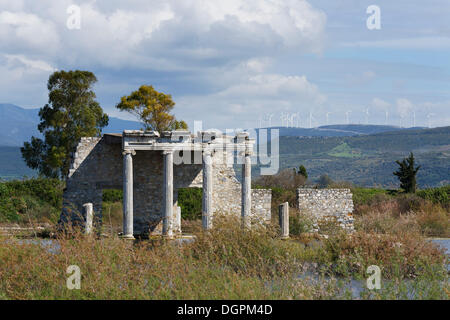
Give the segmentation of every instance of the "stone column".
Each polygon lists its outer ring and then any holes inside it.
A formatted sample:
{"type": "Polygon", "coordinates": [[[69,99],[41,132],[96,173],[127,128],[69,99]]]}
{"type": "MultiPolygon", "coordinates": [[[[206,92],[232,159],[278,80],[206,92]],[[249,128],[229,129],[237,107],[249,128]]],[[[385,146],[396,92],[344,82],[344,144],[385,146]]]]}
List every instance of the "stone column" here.
{"type": "Polygon", "coordinates": [[[173,151],[163,151],[164,165],[163,184],[163,188],[164,192],[163,194],[164,202],[163,200],[164,209],[163,228],[162,232],[164,236],[171,237],[173,236],[173,174],[173,151]]]}
{"type": "Polygon", "coordinates": [[[243,226],[250,227],[251,203],[251,195],[252,191],[251,190],[251,153],[247,151],[244,154],[244,163],[242,166],[242,188],[241,211],[241,215],[243,226]]]}
{"type": "Polygon", "coordinates": [[[181,226],[181,206],[180,208],[177,204],[174,208],[175,208],[175,223],[173,230],[174,228],[174,232],[181,234],[182,233],[181,226]]]}
{"type": "Polygon", "coordinates": [[[279,205],[279,223],[281,231],[281,239],[285,239],[289,238],[289,204],[290,203],[286,202],[279,205]]]}
{"type": "Polygon", "coordinates": [[[132,155],[136,155],[134,150],[127,150],[123,152],[124,157],[123,172],[123,238],[134,239],[133,232],[133,172],[132,155]]]}
{"type": "Polygon", "coordinates": [[[202,160],[203,167],[203,182],[202,205],[202,224],[204,229],[207,230],[212,227],[212,190],[213,186],[212,169],[212,156],[211,151],[203,151],[203,162],[202,160]]]}
{"type": "Polygon", "coordinates": [[[85,234],[87,234],[88,235],[92,233],[93,221],[93,204],[91,203],[85,203],[84,205],[83,203],[83,208],[85,219],[85,234]]]}

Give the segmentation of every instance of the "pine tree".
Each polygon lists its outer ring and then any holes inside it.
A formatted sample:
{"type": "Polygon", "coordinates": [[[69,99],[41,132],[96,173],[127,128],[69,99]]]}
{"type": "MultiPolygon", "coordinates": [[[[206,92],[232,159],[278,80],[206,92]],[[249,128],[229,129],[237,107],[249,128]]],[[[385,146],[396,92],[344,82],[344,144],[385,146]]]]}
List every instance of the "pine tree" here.
{"type": "Polygon", "coordinates": [[[400,166],[398,170],[392,174],[397,176],[400,182],[400,187],[407,193],[416,193],[416,175],[419,170],[421,166],[415,167],[415,161],[413,153],[411,151],[409,157],[405,158],[401,161],[397,160],[396,163],[400,166]]]}
{"type": "Polygon", "coordinates": [[[308,179],[308,174],[306,168],[302,165],[300,166],[299,167],[298,174],[302,175],[306,178],[304,179],[308,179]]]}
{"type": "Polygon", "coordinates": [[[88,71],[65,71],[61,70],[53,73],[49,78],[47,85],[49,92],[48,104],[41,108],[39,112],[40,121],[38,129],[45,139],[41,139],[33,136],[30,142],[25,142],[21,150],[22,156],[29,168],[38,169],[40,174],[49,177],[59,177],[65,179],[68,175],[70,163],[70,154],[74,151],[80,137],[88,137],[99,136],[103,127],[108,124],[108,116],[103,111],[99,103],[95,100],[96,96],[93,90],[93,86],[97,80],[94,74],[88,71]]]}

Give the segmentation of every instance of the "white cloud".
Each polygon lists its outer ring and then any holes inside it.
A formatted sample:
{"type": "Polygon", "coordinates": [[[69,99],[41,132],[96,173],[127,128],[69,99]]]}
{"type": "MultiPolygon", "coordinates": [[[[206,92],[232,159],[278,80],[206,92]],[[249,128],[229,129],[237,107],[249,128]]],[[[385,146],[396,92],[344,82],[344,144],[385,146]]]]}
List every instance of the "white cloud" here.
{"type": "MultiPolygon", "coordinates": [[[[182,97],[178,103],[177,115],[191,123],[195,120],[204,120],[208,127],[223,128],[225,124],[234,125],[238,123],[245,127],[254,127],[257,119],[267,113],[274,113],[279,115],[283,112],[299,113],[306,114],[312,108],[317,111],[323,108],[326,96],[320,92],[317,86],[307,80],[306,76],[286,76],[278,74],[258,74],[256,75],[243,75],[240,80],[227,88],[213,94],[182,97]],[[200,113],[200,110],[208,111],[200,113]]],[[[276,124],[280,121],[274,118],[273,123],[276,124]]]]}
{"type": "Polygon", "coordinates": [[[390,108],[391,104],[389,102],[385,101],[382,99],[378,98],[374,98],[372,101],[372,106],[375,110],[382,111],[386,111],[390,108]]]}
{"type": "Polygon", "coordinates": [[[406,117],[407,114],[412,111],[414,107],[412,103],[408,99],[402,98],[400,98],[396,100],[397,111],[401,118],[406,117]]]}
{"type": "Polygon", "coordinates": [[[49,56],[61,66],[76,66],[135,67],[164,70],[185,69],[191,65],[197,65],[199,60],[216,59],[214,64],[247,59],[251,56],[257,56],[264,52],[294,47],[303,52],[319,52],[323,46],[323,37],[326,20],[325,14],[314,8],[305,0],[243,0],[213,1],[207,0],[187,1],[183,0],[159,1],[138,0],[130,3],[90,1],[80,2],[81,14],[81,30],[67,30],[66,21],[69,16],[66,11],[71,1],[41,1],[37,4],[30,0],[13,6],[0,3],[0,53],[19,54],[27,55],[31,52],[42,60],[48,60],[49,56]]]}
{"type": "Polygon", "coordinates": [[[41,19],[38,15],[24,12],[20,12],[0,11],[0,50],[4,53],[16,53],[24,51],[33,52],[34,54],[38,52],[42,55],[57,50],[59,38],[53,22],[41,19]]]}
{"type": "Polygon", "coordinates": [[[22,55],[4,55],[7,60],[9,65],[14,64],[14,62],[19,62],[25,66],[31,69],[36,69],[47,72],[53,72],[57,70],[57,69],[53,67],[45,61],[28,59],[22,55]]]}

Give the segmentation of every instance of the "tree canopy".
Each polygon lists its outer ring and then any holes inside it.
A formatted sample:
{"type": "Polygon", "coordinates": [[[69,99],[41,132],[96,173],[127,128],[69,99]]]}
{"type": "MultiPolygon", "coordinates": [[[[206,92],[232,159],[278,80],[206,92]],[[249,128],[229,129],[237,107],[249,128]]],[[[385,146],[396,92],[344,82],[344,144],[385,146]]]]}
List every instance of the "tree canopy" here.
{"type": "Polygon", "coordinates": [[[305,177],[305,179],[308,179],[308,174],[306,169],[304,165],[300,165],[297,173],[305,177]]]}
{"type": "Polygon", "coordinates": [[[102,128],[108,124],[108,116],[104,113],[98,102],[95,100],[96,96],[92,88],[97,79],[92,72],[75,70],[76,71],[56,71],[49,78],[47,85],[49,92],[48,104],[41,108],[39,112],[40,122],[37,129],[44,135],[44,140],[33,136],[30,142],[25,142],[21,150],[22,156],[29,167],[36,169],[44,176],[66,178],[69,170],[71,153],[75,151],[76,146],[80,138],[86,136],[100,136],[102,128]]]}
{"type": "Polygon", "coordinates": [[[170,114],[175,104],[170,94],[166,94],[157,91],[150,85],[142,85],[137,91],[133,91],[129,96],[123,96],[120,102],[116,106],[117,109],[129,112],[137,116],[141,121],[145,127],[144,130],[152,130],[160,132],[170,130],[187,129],[187,124],[183,121],[177,121],[174,115],[170,114]]]}
{"type": "Polygon", "coordinates": [[[400,187],[408,193],[416,193],[416,175],[421,166],[415,167],[415,160],[412,151],[409,156],[410,157],[405,158],[401,161],[397,160],[396,162],[399,166],[399,168],[396,172],[392,173],[397,176],[400,182],[400,187]]]}

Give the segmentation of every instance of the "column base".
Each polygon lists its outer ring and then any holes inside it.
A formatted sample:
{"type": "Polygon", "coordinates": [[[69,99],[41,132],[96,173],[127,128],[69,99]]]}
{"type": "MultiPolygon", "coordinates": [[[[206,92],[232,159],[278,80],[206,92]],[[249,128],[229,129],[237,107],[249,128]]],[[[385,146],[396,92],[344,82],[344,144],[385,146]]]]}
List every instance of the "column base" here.
{"type": "Polygon", "coordinates": [[[129,240],[135,240],[135,237],[132,235],[123,235],[119,237],[122,239],[129,240]]]}

